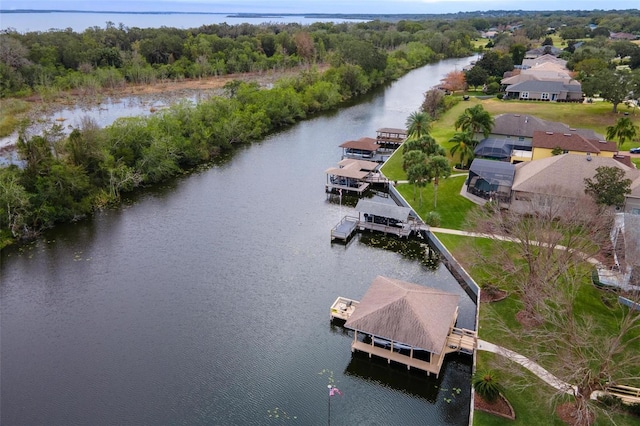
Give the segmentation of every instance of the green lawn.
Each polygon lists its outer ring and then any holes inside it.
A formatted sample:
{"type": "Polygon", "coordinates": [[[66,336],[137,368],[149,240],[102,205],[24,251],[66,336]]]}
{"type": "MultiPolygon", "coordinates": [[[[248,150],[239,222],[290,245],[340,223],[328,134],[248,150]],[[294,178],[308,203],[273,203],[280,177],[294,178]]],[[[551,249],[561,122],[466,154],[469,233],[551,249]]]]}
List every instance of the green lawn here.
{"type": "MultiPolygon", "coordinates": [[[[611,103],[576,104],[506,101],[496,99],[480,100],[472,97],[469,102],[461,102],[433,123],[431,134],[448,152],[451,145],[449,141],[455,132],[454,122],[465,109],[479,103],[493,115],[504,113],[530,114],[551,121],[560,121],[572,127],[588,128],[604,135],[608,126],[613,124],[629,108],[619,104],[619,113],[613,115],[611,103]]],[[[480,412],[474,412],[474,424],[482,426],[514,424],[563,425],[552,410],[550,398],[555,391],[527,371],[492,354],[479,352],[478,357],[478,369],[489,368],[497,371],[505,380],[507,387],[505,394],[515,409],[517,418],[513,422],[480,412]]],[[[521,326],[515,315],[522,308],[514,288],[505,288],[511,294],[505,301],[482,305],[480,311],[479,335],[483,339],[494,342],[526,355],[529,347],[538,343],[522,338],[509,338],[497,327],[500,322],[516,332],[521,326]]],[[[476,205],[459,195],[465,177],[455,177],[440,181],[436,212],[441,214],[443,228],[465,229],[467,213],[476,205]]],[[[603,301],[617,308],[616,296],[595,288],[587,278],[576,298],[575,315],[590,313],[608,330],[613,330],[619,309],[607,307],[603,301]]],[[[491,283],[489,273],[474,266],[475,250],[491,251],[494,241],[438,233],[438,237],[478,283],[491,283]]],[[[415,198],[413,185],[399,183],[397,189],[422,217],[433,210],[433,184],[423,188],[423,201],[421,207],[418,194],[415,198]]],[[[402,153],[399,149],[384,166],[383,171],[391,180],[406,181],[406,175],[402,169],[402,153]]],[[[617,425],[637,425],[637,418],[615,414],[614,419],[617,425]]],[[[640,126],[640,113],[631,112],[630,117],[640,126]]],[[[603,425],[611,423],[601,415],[596,424],[603,425]]],[[[622,149],[638,146],[637,142],[626,142],[622,149]]],[[[630,372],[632,377],[640,377],[640,365],[636,371],[630,372]]],[[[640,343],[630,350],[640,351],[640,343]]],[[[546,360],[538,360],[544,365],[546,360]]],[[[511,244],[506,241],[499,244],[511,244]]]]}
{"type": "MultiPolygon", "coordinates": [[[[522,368],[512,363],[506,362],[493,354],[478,352],[478,368],[495,370],[505,380],[504,384],[507,388],[505,394],[516,411],[517,418],[515,422],[510,422],[485,413],[474,412],[474,425],[538,424],[560,425],[559,421],[549,408],[548,401],[554,390],[544,384],[538,379],[529,374],[522,375],[522,368]],[[525,382],[532,386],[522,387],[525,382]]],[[[479,335],[482,339],[499,344],[526,355],[530,346],[538,343],[524,339],[521,335],[517,338],[509,337],[499,330],[498,323],[502,322],[510,329],[516,331],[521,327],[515,317],[521,306],[515,293],[514,286],[504,289],[510,291],[510,296],[503,301],[481,305],[480,314],[479,335]]],[[[621,311],[616,301],[616,294],[598,289],[587,279],[576,296],[574,308],[576,317],[582,317],[587,313],[593,316],[604,329],[613,332],[617,318],[621,311]]],[[[513,244],[506,242],[497,242],[482,238],[474,238],[445,234],[436,235],[479,284],[490,279],[480,268],[475,267],[473,262],[475,250],[490,253],[493,244],[513,244]]],[[[637,424],[637,418],[617,414],[614,418],[618,425],[628,425],[637,424]]],[[[636,370],[628,372],[630,377],[640,377],[640,365],[636,370]]],[[[609,420],[601,416],[596,424],[601,425],[609,424],[609,420]]],[[[640,342],[630,347],[630,351],[640,351],[640,342]]],[[[545,366],[545,359],[536,360],[545,366]]]]}
{"type": "Polygon", "coordinates": [[[440,180],[438,191],[437,207],[434,209],[434,187],[432,183],[421,189],[423,201],[421,206],[419,192],[416,192],[416,197],[414,201],[414,186],[407,183],[401,183],[396,186],[398,190],[420,216],[424,218],[428,212],[435,211],[440,214],[442,221],[440,227],[458,229],[463,229],[467,212],[476,205],[470,201],[459,195],[460,191],[467,176],[459,176],[440,180]]]}

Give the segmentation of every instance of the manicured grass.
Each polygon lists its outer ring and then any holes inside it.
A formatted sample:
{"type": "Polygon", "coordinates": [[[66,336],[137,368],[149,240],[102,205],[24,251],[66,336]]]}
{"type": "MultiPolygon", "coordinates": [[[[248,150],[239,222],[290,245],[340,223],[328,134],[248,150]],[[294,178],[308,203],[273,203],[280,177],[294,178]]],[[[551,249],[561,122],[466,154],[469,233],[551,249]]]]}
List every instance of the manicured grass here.
{"type": "Polygon", "coordinates": [[[403,159],[403,153],[402,146],[393,153],[393,154],[384,164],[381,169],[381,170],[386,177],[392,181],[405,180],[407,179],[406,174],[402,167],[403,159]]]}
{"type": "MultiPolygon", "coordinates": [[[[562,425],[549,406],[550,399],[555,391],[519,366],[493,354],[478,351],[478,369],[490,369],[497,372],[506,388],[505,394],[514,408],[517,417],[515,422],[510,422],[488,414],[479,412],[474,412],[474,425],[536,424],[549,425],[562,425]]],[[[481,305],[480,314],[479,335],[482,339],[499,344],[526,355],[530,346],[540,344],[519,336],[515,338],[502,332],[500,323],[516,333],[521,327],[515,317],[521,306],[516,294],[516,287],[503,288],[511,293],[504,301],[481,305]]],[[[575,299],[574,312],[577,317],[582,317],[588,313],[604,328],[604,332],[613,333],[622,308],[617,305],[615,294],[599,289],[592,285],[585,273],[585,281],[575,299]]],[[[493,241],[483,238],[474,238],[445,234],[436,235],[477,282],[481,283],[489,278],[473,262],[477,250],[490,255],[493,244],[513,244],[506,242],[493,241]]],[[[614,414],[614,419],[618,425],[632,425],[637,423],[637,418],[621,414],[614,414]]],[[[627,372],[630,377],[640,377],[640,365],[635,370],[627,372]]],[[[604,415],[600,415],[596,425],[610,424],[604,415]]],[[[630,351],[640,351],[640,342],[627,349],[630,351]]],[[[541,364],[545,364],[545,359],[537,359],[541,364]]]]}
{"type": "Polygon", "coordinates": [[[474,203],[459,195],[460,191],[467,176],[459,176],[446,179],[441,179],[438,188],[438,194],[437,207],[434,209],[434,188],[432,183],[422,189],[422,194],[423,202],[420,207],[420,197],[419,192],[416,192],[416,197],[414,201],[414,186],[409,184],[398,184],[397,189],[423,219],[429,211],[435,211],[441,215],[441,226],[447,228],[462,229],[468,211],[476,206],[474,203]]]}
{"type": "MultiPolygon", "coordinates": [[[[494,353],[478,352],[477,363],[478,370],[489,369],[495,372],[506,389],[504,393],[515,411],[516,419],[512,421],[479,411],[474,411],[474,426],[515,426],[519,425],[564,426],[563,422],[558,418],[554,411],[555,404],[562,402],[558,400],[552,400],[552,395],[557,391],[551,387],[527,370],[517,364],[506,361],[494,353]]],[[[616,425],[623,426],[630,426],[637,425],[637,417],[617,413],[612,416],[616,425]]],[[[599,415],[594,426],[603,426],[613,424],[605,415],[599,415]]],[[[563,400],[570,400],[567,395],[563,400]]]]}

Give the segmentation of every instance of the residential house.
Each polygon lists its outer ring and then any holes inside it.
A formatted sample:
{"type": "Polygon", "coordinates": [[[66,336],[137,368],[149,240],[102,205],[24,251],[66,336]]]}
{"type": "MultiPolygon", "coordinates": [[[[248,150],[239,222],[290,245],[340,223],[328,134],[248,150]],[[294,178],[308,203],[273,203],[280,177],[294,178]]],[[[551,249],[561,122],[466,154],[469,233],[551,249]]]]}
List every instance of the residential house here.
{"type": "Polygon", "coordinates": [[[533,136],[536,131],[549,132],[564,134],[570,133],[579,135],[591,141],[604,140],[603,136],[588,129],[574,129],[562,123],[549,121],[533,116],[518,114],[502,114],[494,117],[494,125],[489,136],[479,143],[474,152],[477,158],[495,159],[515,163],[532,160],[533,154],[533,136]]]}
{"type": "Polygon", "coordinates": [[[528,69],[539,66],[543,64],[549,63],[553,64],[561,69],[566,70],[567,61],[559,58],[551,54],[545,54],[539,57],[531,58],[524,58],[522,64],[522,69],[528,69]]]}
{"type": "Polygon", "coordinates": [[[635,35],[630,33],[618,32],[611,32],[609,38],[613,40],[629,40],[629,41],[638,39],[638,36],[635,35]]]}
{"type": "Polygon", "coordinates": [[[558,56],[563,50],[553,46],[548,45],[542,46],[529,50],[525,52],[525,59],[537,58],[538,57],[549,54],[556,56],[558,56]]]}
{"type": "Polygon", "coordinates": [[[482,199],[491,201],[495,200],[508,205],[511,198],[511,186],[512,188],[515,172],[515,165],[507,162],[475,158],[472,163],[469,170],[469,176],[466,183],[466,192],[482,199]]]}
{"type": "Polygon", "coordinates": [[[522,70],[519,74],[504,78],[501,82],[505,92],[505,97],[509,99],[552,101],[557,101],[578,102],[583,100],[581,85],[578,81],[573,78],[570,71],[566,69],[566,62],[559,60],[553,61],[548,58],[537,63],[532,59],[533,65],[529,68],[522,70]]]}
{"type": "Polygon", "coordinates": [[[560,196],[578,199],[584,195],[585,187],[584,179],[595,176],[597,167],[615,167],[624,171],[626,177],[632,180],[631,194],[626,197],[624,211],[640,214],[640,171],[623,164],[611,157],[583,155],[562,154],[533,161],[516,164],[513,182],[511,189],[511,200],[509,208],[521,212],[529,212],[533,211],[532,202],[533,198],[542,198],[550,196],[560,196]]]}
{"type": "Polygon", "coordinates": [[[530,80],[508,86],[505,90],[505,99],[511,99],[545,101],[579,102],[583,102],[583,94],[580,84],[570,84],[558,81],[538,80],[530,80]]]}
{"type": "Polygon", "coordinates": [[[613,158],[618,150],[615,142],[603,140],[590,140],[580,134],[572,132],[561,133],[548,131],[535,131],[532,140],[532,160],[536,160],[551,157],[559,153],[566,154],[575,154],[593,156],[601,156],[613,158]]]}

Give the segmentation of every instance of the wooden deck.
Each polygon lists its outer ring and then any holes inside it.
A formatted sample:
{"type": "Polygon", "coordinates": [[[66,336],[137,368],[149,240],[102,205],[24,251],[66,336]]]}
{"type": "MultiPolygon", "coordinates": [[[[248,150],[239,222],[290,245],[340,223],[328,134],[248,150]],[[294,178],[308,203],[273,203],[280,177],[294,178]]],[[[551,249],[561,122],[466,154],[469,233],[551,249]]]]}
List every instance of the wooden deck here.
{"type": "Polygon", "coordinates": [[[620,398],[622,402],[629,405],[636,404],[640,404],[640,388],[636,388],[628,386],[620,385],[613,386],[609,386],[606,391],[606,393],[614,396],[620,398]]]}
{"type": "Polygon", "coordinates": [[[473,354],[473,353],[477,347],[477,334],[475,331],[461,328],[453,327],[450,332],[447,338],[446,353],[461,352],[469,354],[473,354]]]}
{"type": "Polygon", "coordinates": [[[338,297],[334,302],[331,307],[330,312],[330,319],[340,319],[345,321],[348,320],[351,315],[355,310],[359,303],[359,301],[343,297],[338,297]]]}
{"type": "Polygon", "coordinates": [[[395,235],[401,237],[408,237],[414,229],[410,225],[406,224],[402,227],[385,225],[373,222],[358,221],[358,226],[360,230],[369,230],[374,231],[381,232],[385,234],[390,234],[395,235]]]}
{"type": "Polygon", "coordinates": [[[373,355],[385,359],[390,363],[393,361],[407,366],[407,369],[415,368],[426,372],[438,376],[443,362],[443,357],[435,354],[431,354],[431,362],[418,359],[384,348],[360,341],[353,341],[351,346],[352,352],[357,350],[361,352],[368,353],[370,358],[373,355]]]}
{"type": "Polygon", "coordinates": [[[352,187],[352,186],[328,183],[325,188],[326,193],[332,193],[341,190],[347,192],[353,192],[359,194],[357,195],[362,195],[369,187],[371,183],[365,182],[360,182],[357,187],[352,187]]]}

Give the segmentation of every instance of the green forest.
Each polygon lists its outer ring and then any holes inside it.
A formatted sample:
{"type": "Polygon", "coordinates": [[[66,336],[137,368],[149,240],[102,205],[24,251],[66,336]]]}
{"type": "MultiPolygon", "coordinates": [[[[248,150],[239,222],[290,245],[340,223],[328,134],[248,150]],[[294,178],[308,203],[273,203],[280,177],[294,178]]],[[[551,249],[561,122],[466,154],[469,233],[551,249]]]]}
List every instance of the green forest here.
{"type": "Polygon", "coordinates": [[[0,126],[0,134],[6,135],[20,128],[16,149],[25,166],[0,167],[0,247],[35,236],[57,223],[80,220],[95,211],[119,203],[122,194],[177,176],[233,150],[235,146],[255,141],[319,112],[331,110],[422,65],[446,58],[470,56],[475,50],[492,49],[485,61],[490,72],[474,84],[494,83],[501,73],[512,68],[523,48],[537,46],[558,27],[560,34],[569,33],[562,42],[568,56],[581,54],[582,49],[571,49],[575,36],[584,35],[593,44],[584,60],[605,52],[614,58],[624,53],[634,66],[640,47],[629,42],[612,47],[597,34],[573,34],[570,30],[586,28],[593,23],[611,30],[640,33],[640,12],[632,11],[621,13],[549,14],[517,16],[500,14],[449,19],[408,20],[341,23],[238,25],[208,25],[193,29],[159,28],[130,28],[108,22],[104,28],[92,27],[79,34],[69,29],[21,33],[7,29],[0,34],[0,101],[5,109],[0,126]],[[254,83],[236,81],[226,84],[223,95],[198,104],[180,103],[149,117],[122,118],[104,129],[88,120],[67,135],[59,124],[39,135],[30,135],[24,130],[28,124],[10,113],[11,100],[25,98],[48,100],[68,90],[87,94],[139,84],[196,79],[230,74],[301,69],[295,76],[282,78],[267,90],[254,83]],[[500,27],[504,34],[485,46],[475,44],[481,31],[500,27]]]}

